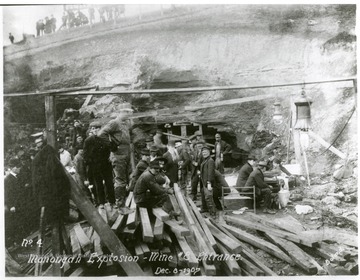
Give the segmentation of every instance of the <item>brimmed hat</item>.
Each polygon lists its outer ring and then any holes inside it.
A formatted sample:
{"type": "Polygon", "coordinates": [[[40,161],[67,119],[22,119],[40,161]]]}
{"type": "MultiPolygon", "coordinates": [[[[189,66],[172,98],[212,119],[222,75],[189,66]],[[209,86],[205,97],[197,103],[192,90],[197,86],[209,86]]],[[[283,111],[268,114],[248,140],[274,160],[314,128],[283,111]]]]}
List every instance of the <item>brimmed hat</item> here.
{"type": "Polygon", "coordinates": [[[182,145],[182,142],[181,141],[177,141],[176,143],[175,141],[175,146],[176,148],[182,145]]]}
{"type": "Polygon", "coordinates": [[[146,148],[142,149],[140,153],[142,154],[140,155],[144,155],[149,156],[150,154],[150,150],[148,149],[144,149],[146,148]]]}
{"type": "Polygon", "coordinates": [[[168,143],[169,146],[175,147],[175,141],[173,140],[169,140],[168,143]]]}
{"type": "Polygon", "coordinates": [[[152,168],[160,168],[160,165],[158,160],[156,158],[155,160],[151,161],[149,165],[151,169],[152,168]]]}
{"type": "Polygon", "coordinates": [[[92,121],[94,122],[90,123],[89,127],[92,128],[90,127],[101,128],[102,125],[101,125],[100,121],[92,121]]]}
{"type": "Polygon", "coordinates": [[[169,161],[164,157],[158,157],[154,160],[157,160],[159,163],[160,164],[166,165],[165,164],[169,161]]]}
{"type": "Polygon", "coordinates": [[[247,158],[247,160],[256,160],[255,156],[251,155],[248,155],[247,158]]]}
{"type": "Polygon", "coordinates": [[[159,149],[156,145],[152,145],[149,150],[151,151],[149,152],[158,152],[159,150],[159,149]]]}
{"type": "Polygon", "coordinates": [[[21,163],[19,159],[14,157],[15,158],[11,158],[9,161],[9,167],[13,168],[14,167],[18,167],[22,164],[21,163]]]}
{"type": "Polygon", "coordinates": [[[259,161],[258,164],[258,166],[267,167],[268,166],[266,162],[264,161],[259,161]]]}
{"type": "Polygon", "coordinates": [[[38,138],[36,139],[35,140],[35,144],[42,142],[43,142],[43,139],[42,138],[38,138]]]}
{"type": "Polygon", "coordinates": [[[201,151],[207,150],[210,151],[211,150],[210,147],[209,147],[205,145],[205,147],[204,145],[201,149],[201,151]]]}

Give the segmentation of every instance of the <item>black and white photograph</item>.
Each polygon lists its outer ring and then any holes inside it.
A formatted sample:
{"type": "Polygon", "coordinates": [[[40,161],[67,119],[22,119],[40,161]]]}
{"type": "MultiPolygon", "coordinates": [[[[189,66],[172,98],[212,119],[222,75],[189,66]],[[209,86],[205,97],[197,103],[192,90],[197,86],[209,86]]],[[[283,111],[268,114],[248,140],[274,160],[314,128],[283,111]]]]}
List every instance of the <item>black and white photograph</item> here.
{"type": "Polygon", "coordinates": [[[3,192],[4,213],[1,220],[4,277],[208,277],[289,277],[297,279],[312,276],[354,279],[358,277],[358,204],[357,5],[355,1],[318,3],[285,2],[277,3],[208,2],[204,3],[112,3],[63,1],[67,3],[1,4],[3,52],[2,106],[3,192]]]}

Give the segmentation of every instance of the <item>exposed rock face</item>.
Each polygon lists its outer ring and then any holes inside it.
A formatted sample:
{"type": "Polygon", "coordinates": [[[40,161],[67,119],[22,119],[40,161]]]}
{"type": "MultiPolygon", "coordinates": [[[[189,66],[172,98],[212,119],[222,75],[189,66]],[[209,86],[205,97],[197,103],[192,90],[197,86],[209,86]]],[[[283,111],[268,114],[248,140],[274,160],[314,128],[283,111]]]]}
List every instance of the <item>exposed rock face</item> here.
{"type": "MultiPolygon", "coordinates": [[[[59,42],[53,37],[30,40],[26,46],[15,46],[20,49],[5,49],[4,64],[5,92],[30,91],[98,84],[102,87],[111,87],[115,84],[127,84],[129,88],[156,88],[237,85],[245,86],[260,85],[272,85],[346,77],[356,74],[356,39],[351,32],[355,25],[355,6],[326,5],[322,6],[269,6],[232,5],[195,8],[193,12],[143,24],[136,24],[117,29],[99,30],[95,33],[81,29],[76,33],[59,33],[59,42]],[[42,47],[41,42],[48,44],[42,47]]],[[[262,144],[254,147],[252,141],[257,131],[264,131],[268,135],[277,135],[284,151],[289,142],[290,110],[293,106],[293,97],[284,98],[285,94],[299,94],[302,87],[283,87],[278,88],[224,91],[178,95],[148,95],[127,97],[123,100],[131,102],[135,110],[141,112],[155,109],[179,107],[261,94],[276,93],[281,104],[284,118],[282,124],[275,125],[272,119],[274,98],[228,106],[199,110],[186,117],[191,121],[221,126],[222,131],[234,133],[236,145],[243,150],[263,149],[262,144]]],[[[313,131],[329,142],[336,138],[348,120],[355,103],[355,96],[350,82],[306,86],[306,94],[313,99],[312,110],[313,131]]],[[[321,172],[340,159],[312,140],[308,154],[311,172],[321,172]]],[[[356,159],[357,147],[356,119],[352,118],[334,145],[345,152],[348,148],[350,157],[356,159]]],[[[172,116],[163,116],[151,121],[159,124],[179,120],[179,113],[172,116]]],[[[30,107],[20,113],[14,113],[16,120],[32,112],[30,107]]],[[[290,159],[293,153],[291,148],[290,159]]]]}

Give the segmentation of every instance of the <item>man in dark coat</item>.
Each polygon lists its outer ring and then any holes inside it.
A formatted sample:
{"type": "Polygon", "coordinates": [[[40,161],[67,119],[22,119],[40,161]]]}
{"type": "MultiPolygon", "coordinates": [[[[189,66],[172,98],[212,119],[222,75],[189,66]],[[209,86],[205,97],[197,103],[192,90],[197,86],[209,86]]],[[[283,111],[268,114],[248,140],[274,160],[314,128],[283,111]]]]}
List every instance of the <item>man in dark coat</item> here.
{"type": "Polygon", "coordinates": [[[107,199],[111,204],[115,204],[115,198],[113,181],[112,166],[109,159],[110,153],[110,149],[107,143],[103,139],[98,136],[98,132],[101,126],[101,124],[97,122],[93,122],[90,126],[90,130],[92,135],[88,137],[85,141],[84,146],[84,159],[87,166],[87,177],[91,179],[95,187],[97,197],[96,198],[97,203],[101,208],[106,201],[105,194],[107,199]],[[106,184],[104,186],[103,180],[106,184]]]}
{"type": "Polygon", "coordinates": [[[192,200],[196,200],[197,198],[197,194],[199,181],[200,169],[200,165],[203,160],[201,150],[205,142],[201,141],[198,141],[195,146],[193,151],[192,158],[192,164],[191,183],[191,190],[192,200]]]}
{"type": "Polygon", "coordinates": [[[133,173],[132,173],[130,182],[129,187],[129,191],[133,191],[135,186],[136,182],[143,172],[149,167],[150,157],[150,151],[147,149],[142,149],[141,152],[141,159],[136,166],[136,167],[133,173]]]}
{"type": "Polygon", "coordinates": [[[136,203],[138,207],[150,208],[154,208],[161,207],[165,212],[170,213],[172,209],[171,202],[169,196],[174,193],[173,189],[169,188],[165,188],[160,185],[157,181],[157,176],[160,170],[159,160],[153,160],[150,164],[148,169],[143,172],[137,181],[134,188],[134,198],[136,203]]]}
{"type": "Polygon", "coordinates": [[[191,162],[191,158],[190,155],[187,150],[186,143],[182,143],[181,141],[176,141],[175,146],[178,152],[179,156],[179,162],[178,160],[179,170],[180,188],[184,191],[186,191],[187,184],[188,182],[187,178],[188,174],[188,170],[190,166],[191,162]]]}
{"type": "Polygon", "coordinates": [[[214,147],[215,153],[215,166],[216,170],[220,170],[218,171],[223,174],[224,172],[224,166],[223,162],[224,158],[224,155],[227,154],[231,153],[232,147],[227,143],[223,140],[222,140],[220,135],[218,132],[215,136],[215,149],[214,147]]]}
{"type": "Polygon", "coordinates": [[[170,180],[170,187],[173,187],[173,184],[178,182],[178,167],[179,155],[175,147],[175,141],[171,140],[168,143],[167,147],[168,151],[162,156],[166,159],[165,170],[165,174],[170,180]]]}
{"type": "Polygon", "coordinates": [[[267,164],[266,162],[262,161],[258,162],[258,167],[253,170],[250,175],[245,185],[245,187],[251,187],[255,186],[255,190],[257,198],[255,199],[264,199],[265,207],[263,211],[265,213],[273,214],[277,213],[273,210],[271,210],[271,197],[273,186],[269,185],[264,182],[264,176],[263,172],[266,170],[267,164]]]}
{"type": "Polygon", "coordinates": [[[200,188],[202,199],[202,203],[201,212],[205,212],[209,211],[210,215],[214,217],[216,213],[215,205],[213,199],[213,189],[215,181],[215,164],[214,160],[210,156],[210,147],[205,146],[201,149],[203,160],[200,166],[200,188]]]}
{"type": "Polygon", "coordinates": [[[128,110],[130,111],[124,110],[117,115],[115,119],[112,120],[102,127],[99,133],[99,137],[101,137],[104,141],[108,143],[111,148],[110,160],[113,168],[114,178],[114,185],[116,204],[117,208],[124,208],[126,199],[126,190],[129,185],[130,175],[131,171],[130,158],[130,129],[131,125],[130,123],[129,116],[131,109],[128,110]]]}
{"type": "Polygon", "coordinates": [[[245,187],[246,182],[250,175],[253,170],[253,166],[255,163],[255,157],[249,155],[247,159],[247,163],[244,164],[241,168],[239,172],[239,173],[236,184],[236,188],[241,188],[245,187]]]}

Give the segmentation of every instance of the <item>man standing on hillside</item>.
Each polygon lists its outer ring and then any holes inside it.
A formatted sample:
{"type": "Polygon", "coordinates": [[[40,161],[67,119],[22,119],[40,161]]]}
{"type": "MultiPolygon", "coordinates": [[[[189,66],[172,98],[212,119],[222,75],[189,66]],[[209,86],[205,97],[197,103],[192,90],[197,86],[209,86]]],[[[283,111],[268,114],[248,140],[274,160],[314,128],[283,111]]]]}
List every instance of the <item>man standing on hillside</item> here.
{"type": "Polygon", "coordinates": [[[11,44],[14,44],[14,37],[10,32],[9,35],[9,39],[11,42],[11,44]]]}
{"type": "Polygon", "coordinates": [[[231,153],[231,146],[223,140],[221,138],[220,134],[218,133],[216,134],[215,135],[215,167],[219,172],[223,174],[224,172],[224,166],[223,162],[224,158],[224,155],[227,154],[231,153]]]}
{"type": "Polygon", "coordinates": [[[103,127],[99,132],[99,137],[100,137],[111,146],[111,152],[110,159],[115,177],[114,182],[116,205],[119,209],[125,207],[126,193],[126,189],[129,184],[129,177],[131,168],[130,163],[130,126],[129,116],[132,112],[132,109],[123,109],[116,118],[112,120],[103,127]]]}

